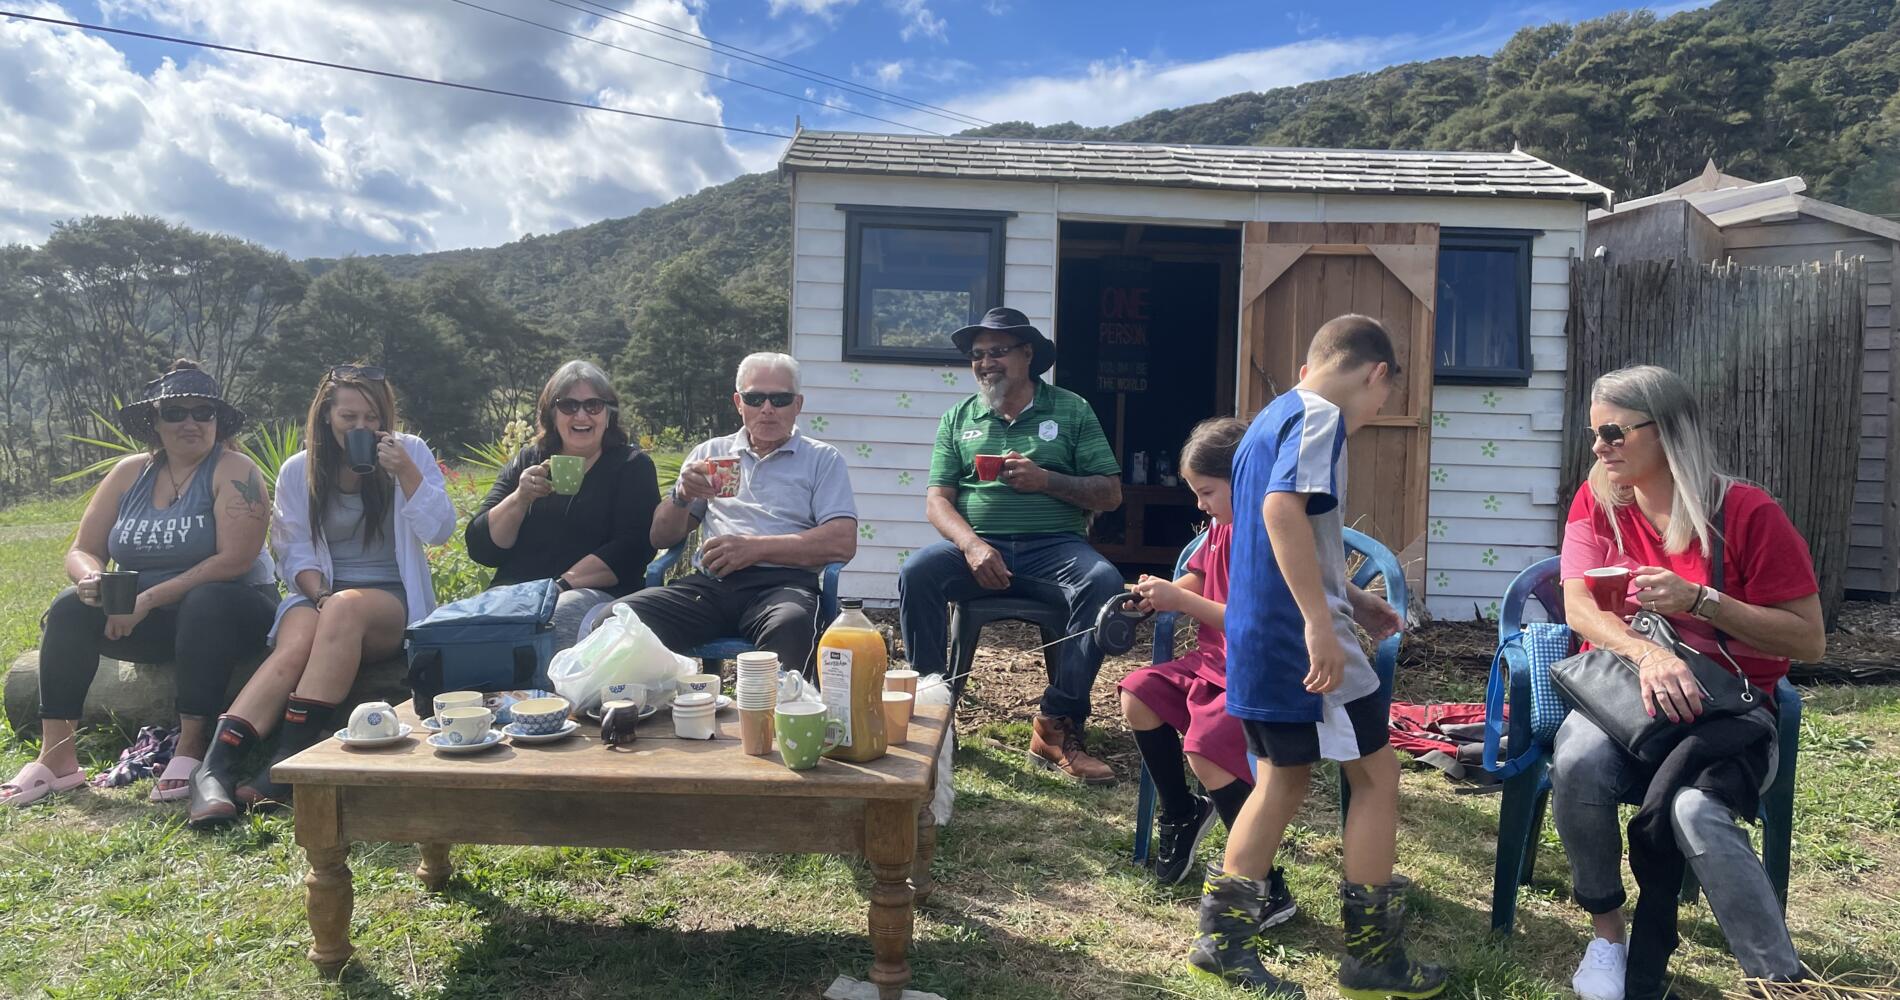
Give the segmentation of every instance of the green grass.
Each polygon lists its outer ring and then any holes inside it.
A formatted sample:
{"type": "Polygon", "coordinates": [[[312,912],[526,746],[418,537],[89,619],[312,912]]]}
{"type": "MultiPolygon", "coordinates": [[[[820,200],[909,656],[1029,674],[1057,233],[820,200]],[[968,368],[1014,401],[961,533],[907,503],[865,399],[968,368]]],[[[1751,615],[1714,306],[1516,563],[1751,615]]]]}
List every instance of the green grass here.
{"type": "MultiPolygon", "coordinates": [[[[831,857],[466,846],[454,849],[458,872],[443,895],[426,893],[411,874],[419,859],[413,844],[363,844],[354,849],[356,961],[337,985],[320,981],[304,958],[303,863],[289,817],[258,817],[209,836],[184,829],[181,805],[152,806],[141,785],[0,815],[0,997],[97,998],[241,996],[363,998],[817,997],[837,973],[863,977],[872,956],[863,931],[870,879],[861,864],[831,857]]],[[[1180,960],[1192,932],[1197,886],[1161,887],[1126,862],[1132,844],[1134,781],[1103,791],[1072,786],[1025,764],[1026,724],[967,730],[957,763],[957,816],[942,835],[935,871],[939,892],[917,916],[914,986],[958,999],[1242,997],[1189,977],[1180,960]]],[[[1819,969],[1900,976],[1900,688],[1818,688],[1807,691],[1790,922],[1805,958],[1819,969]]],[[[1456,796],[1434,772],[1407,772],[1398,867],[1416,880],[1413,908],[1417,951],[1454,968],[1453,997],[1563,1000],[1587,927],[1570,903],[1561,847],[1547,829],[1513,939],[1496,942],[1486,934],[1497,798],[1456,796]]],[[[1271,962],[1301,979],[1315,998],[1329,997],[1340,942],[1336,887],[1340,848],[1331,771],[1325,768],[1282,856],[1304,915],[1272,934],[1271,962]]],[[[69,527],[0,528],[0,632],[8,656],[33,643],[36,618],[62,579],[57,567],[69,527]]],[[[1713,1000],[1739,976],[1705,904],[1686,910],[1676,989],[1688,1000],[1713,1000]]],[[[0,769],[11,774],[36,748],[0,728],[0,769]]],[[[109,763],[119,745],[106,735],[81,744],[90,766],[109,763]]],[[[1421,671],[1400,682],[1412,699],[1453,683],[1421,671]]],[[[1102,719],[1103,737],[1118,752],[1128,745],[1115,720],[1102,719]]]]}

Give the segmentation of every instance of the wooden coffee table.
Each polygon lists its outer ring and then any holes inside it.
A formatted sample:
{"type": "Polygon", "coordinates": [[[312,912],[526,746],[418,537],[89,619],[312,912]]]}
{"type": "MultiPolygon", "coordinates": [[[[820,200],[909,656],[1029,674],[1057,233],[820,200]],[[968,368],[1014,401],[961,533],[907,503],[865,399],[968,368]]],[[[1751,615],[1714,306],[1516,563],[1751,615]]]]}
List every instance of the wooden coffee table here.
{"type": "Polygon", "coordinates": [[[556,744],[504,746],[470,755],[449,756],[430,749],[411,706],[398,710],[415,735],[395,746],[368,750],[347,748],[332,738],[274,767],[272,775],[295,786],[295,837],[311,863],[305,883],[313,943],[307,956],[326,976],[337,976],[354,952],[348,934],[354,896],[347,851],[352,842],[416,842],[422,847],[418,877],[430,890],[440,890],[450,877],[449,845],[467,843],[845,854],[865,857],[874,874],[868,920],[874,960],[869,977],[885,1000],[897,1000],[912,976],[908,960],[915,902],[928,896],[936,830],[928,807],[947,726],[948,706],[920,706],[906,741],[876,761],[861,765],[825,760],[808,772],[790,771],[775,753],[753,758],[740,750],[735,710],[720,713],[721,737],[711,741],[677,740],[666,712],[642,722],[634,745],[613,751],[603,746],[593,725],[556,744]]]}

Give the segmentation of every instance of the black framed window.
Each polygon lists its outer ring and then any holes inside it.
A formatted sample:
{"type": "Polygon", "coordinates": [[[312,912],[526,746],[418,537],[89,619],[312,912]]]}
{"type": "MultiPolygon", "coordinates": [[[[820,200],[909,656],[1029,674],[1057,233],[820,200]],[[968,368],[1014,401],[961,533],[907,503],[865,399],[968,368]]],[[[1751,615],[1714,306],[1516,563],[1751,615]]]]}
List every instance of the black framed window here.
{"type": "Polygon", "coordinates": [[[847,209],[845,321],[843,359],[934,364],[963,361],[949,337],[956,329],[979,322],[986,310],[1002,304],[1007,213],[980,213],[847,209]]]}
{"type": "Polygon", "coordinates": [[[1436,381],[1453,384],[1528,384],[1532,371],[1529,330],[1532,234],[1475,230],[1443,230],[1438,258],[1434,357],[1436,381]]]}

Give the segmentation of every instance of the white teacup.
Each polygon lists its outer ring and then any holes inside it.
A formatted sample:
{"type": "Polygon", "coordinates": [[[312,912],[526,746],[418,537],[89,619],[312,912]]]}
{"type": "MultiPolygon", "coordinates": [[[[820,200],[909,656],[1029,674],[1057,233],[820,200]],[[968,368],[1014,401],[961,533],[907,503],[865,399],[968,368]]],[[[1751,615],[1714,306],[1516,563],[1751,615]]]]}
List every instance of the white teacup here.
{"type": "Polygon", "coordinates": [[[710,693],[716,697],[719,693],[721,684],[720,674],[701,673],[680,677],[677,682],[679,694],[698,693],[710,693]]]}
{"type": "Polygon", "coordinates": [[[399,723],[391,706],[387,702],[375,701],[359,705],[351,714],[347,730],[351,738],[365,740],[371,739],[392,738],[400,734],[399,723]]]}
{"type": "Polygon", "coordinates": [[[483,707],[486,697],[482,692],[469,691],[455,691],[438,694],[432,701],[436,720],[440,723],[445,712],[458,707],[483,707]]]}
{"type": "Polygon", "coordinates": [[[478,743],[486,739],[492,727],[495,716],[491,710],[478,706],[467,706],[449,709],[441,715],[443,742],[456,746],[478,743]]]}

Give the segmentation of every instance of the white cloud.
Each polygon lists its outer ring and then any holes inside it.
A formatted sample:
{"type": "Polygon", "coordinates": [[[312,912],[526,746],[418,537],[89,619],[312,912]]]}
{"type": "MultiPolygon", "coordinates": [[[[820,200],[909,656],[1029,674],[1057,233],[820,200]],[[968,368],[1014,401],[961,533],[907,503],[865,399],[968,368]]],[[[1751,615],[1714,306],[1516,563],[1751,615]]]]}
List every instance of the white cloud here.
{"type": "Polygon", "coordinates": [[[1073,76],[1044,76],[1015,80],[1005,87],[947,101],[947,107],[991,121],[1025,120],[1041,124],[1072,121],[1085,125],[1113,125],[1154,110],[1202,102],[1235,93],[1292,85],[1381,65],[1397,43],[1391,39],[1303,41],[1275,47],[1232,54],[1198,62],[1163,64],[1127,57],[1091,62],[1082,74],[1073,76]]]}
{"type": "Polygon", "coordinates": [[[854,5],[858,0],[769,0],[769,11],[774,16],[778,16],[789,10],[797,11],[810,15],[825,17],[831,17],[834,11],[854,5]]]}
{"type": "Polygon", "coordinates": [[[947,22],[930,11],[925,0],[887,0],[891,9],[908,20],[900,32],[900,39],[908,42],[920,37],[940,41],[947,41],[947,22]]]}
{"type": "Polygon", "coordinates": [[[902,61],[890,61],[877,66],[873,74],[875,78],[881,85],[887,87],[897,84],[902,78],[906,69],[906,64],[902,61]]]}
{"type": "MultiPolygon", "coordinates": [[[[0,22],[0,206],[0,240],[40,241],[55,220],[88,213],[151,212],[189,225],[241,235],[298,255],[420,250],[486,245],[626,214],[727,179],[748,159],[715,130],[430,87],[248,57],[175,49],[158,69],[141,75],[103,36],[23,22],[0,22]]],[[[459,7],[390,5],[377,0],[245,0],[112,0],[105,9],[112,22],[144,21],[181,36],[701,121],[721,121],[723,106],[697,74],[459,7]]],[[[576,18],[561,24],[574,32],[636,49],[642,37],[623,25],[576,18]]],[[[672,0],[637,0],[633,12],[678,28],[698,28],[687,7],[672,0]]],[[[40,3],[33,12],[64,18],[58,7],[40,3]]]]}

